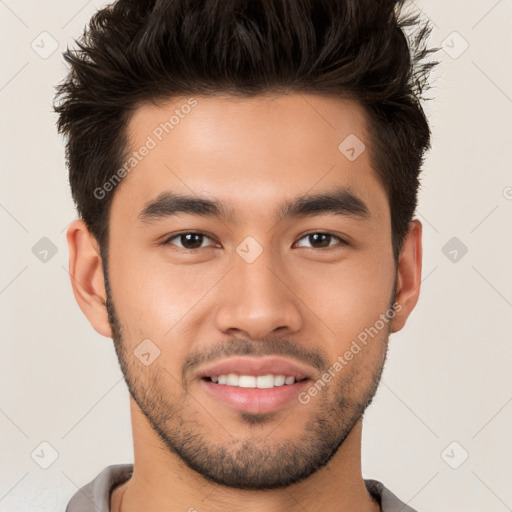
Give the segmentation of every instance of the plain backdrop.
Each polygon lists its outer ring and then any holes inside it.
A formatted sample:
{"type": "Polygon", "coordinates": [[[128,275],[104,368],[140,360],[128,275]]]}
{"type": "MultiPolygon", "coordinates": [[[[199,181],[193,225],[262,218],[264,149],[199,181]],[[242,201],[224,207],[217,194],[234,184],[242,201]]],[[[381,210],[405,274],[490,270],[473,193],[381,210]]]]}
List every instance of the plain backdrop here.
{"type": "MultiPolygon", "coordinates": [[[[442,61],[432,78],[434,100],[426,105],[433,133],[432,147],[424,166],[418,215],[424,226],[424,277],[420,301],[404,330],[393,336],[380,390],[366,415],[363,442],[363,476],[378,479],[418,511],[500,512],[512,509],[512,351],[510,329],[512,306],[512,174],[510,164],[512,125],[512,0],[424,0],[413,5],[435,24],[430,43],[442,47],[437,57],[442,61]]],[[[0,0],[0,33],[2,62],[0,69],[0,180],[1,265],[0,270],[0,511],[62,511],[73,494],[109,464],[133,462],[128,394],[111,342],[94,331],[77,306],[70,285],[65,229],[75,217],[65,168],[63,142],[57,134],[51,106],[55,87],[67,71],[60,53],[81,33],[85,23],[104,2],[78,0],[56,1],[0,0]]]]}

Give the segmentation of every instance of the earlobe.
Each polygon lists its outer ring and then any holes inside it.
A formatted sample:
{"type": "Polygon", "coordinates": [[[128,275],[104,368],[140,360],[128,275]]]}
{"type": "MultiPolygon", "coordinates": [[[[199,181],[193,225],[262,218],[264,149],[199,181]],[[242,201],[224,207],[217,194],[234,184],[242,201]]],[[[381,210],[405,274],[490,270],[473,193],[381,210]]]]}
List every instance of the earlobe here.
{"type": "Polygon", "coordinates": [[[71,224],[67,231],[67,239],[69,254],[69,270],[73,292],[79,306],[95,330],[104,336],[111,338],[112,334],[108,318],[106,306],[106,295],[101,257],[98,243],[87,227],[84,220],[78,219],[71,224]]]}
{"type": "Polygon", "coordinates": [[[422,259],[422,225],[419,220],[415,219],[409,224],[409,230],[404,241],[398,262],[396,302],[396,313],[391,324],[391,332],[397,332],[403,328],[408,317],[416,305],[419,297],[421,281],[422,259]]]}

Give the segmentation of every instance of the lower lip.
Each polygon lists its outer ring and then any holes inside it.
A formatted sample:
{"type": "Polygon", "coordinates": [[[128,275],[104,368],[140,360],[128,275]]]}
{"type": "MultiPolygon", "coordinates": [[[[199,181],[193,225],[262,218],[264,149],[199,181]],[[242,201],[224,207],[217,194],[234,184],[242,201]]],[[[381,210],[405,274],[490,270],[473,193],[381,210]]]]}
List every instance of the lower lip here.
{"type": "Polygon", "coordinates": [[[202,384],[205,388],[207,392],[232,408],[243,412],[255,414],[261,414],[273,412],[278,410],[294,400],[298,402],[297,395],[308,385],[309,379],[304,380],[290,385],[284,385],[266,389],[254,388],[246,388],[214,383],[208,380],[201,379],[202,384]]]}

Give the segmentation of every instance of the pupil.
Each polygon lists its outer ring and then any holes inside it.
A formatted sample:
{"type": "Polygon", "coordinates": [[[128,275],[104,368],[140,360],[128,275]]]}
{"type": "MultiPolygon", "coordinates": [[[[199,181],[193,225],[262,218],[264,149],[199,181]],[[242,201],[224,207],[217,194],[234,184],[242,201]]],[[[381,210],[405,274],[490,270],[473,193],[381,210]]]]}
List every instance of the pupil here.
{"type": "MultiPolygon", "coordinates": [[[[184,247],[189,248],[199,248],[202,243],[202,235],[198,234],[191,233],[189,234],[181,235],[181,242],[184,247]]],[[[315,245],[322,247],[328,247],[330,242],[331,235],[320,233],[316,233],[309,236],[311,245],[315,245]]]]}
{"type": "Polygon", "coordinates": [[[198,248],[201,246],[202,242],[202,235],[198,234],[191,233],[189,234],[181,235],[181,241],[182,245],[186,248],[198,248]],[[196,237],[195,242],[193,239],[191,240],[192,237],[196,237]]]}
{"type": "MultiPolygon", "coordinates": [[[[315,242],[319,242],[321,243],[316,246],[325,247],[329,246],[330,240],[330,235],[321,233],[316,233],[308,236],[310,236],[310,244],[312,238],[315,242]]],[[[314,245],[313,242],[312,245],[314,245]]]]}

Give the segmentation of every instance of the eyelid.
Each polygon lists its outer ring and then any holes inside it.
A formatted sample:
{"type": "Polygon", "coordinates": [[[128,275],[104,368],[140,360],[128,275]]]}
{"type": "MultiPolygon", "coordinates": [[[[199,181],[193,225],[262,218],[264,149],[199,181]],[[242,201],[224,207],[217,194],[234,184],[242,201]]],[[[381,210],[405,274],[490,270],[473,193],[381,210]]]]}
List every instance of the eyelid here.
{"type": "MultiPolygon", "coordinates": [[[[298,237],[293,244],[294,245],[301,240],[311,235],[315,234],[328,235],[337,239],[339,243],[322,248],[308,247],[314,250],[323,251],[341,246],[345,246],[349,244],[344,238],[331,232],[318,230],[313,230],[298,237]]],[[[205,232],[195,231],[184,231],[170,235],[163,240],[162,245],[174,245],[176,244],[171,244],[171,240],[187,234],[191,234],[200,235],[211,240],[211,241],[215,242],[215,238],[205,232]]],[[[196,252],[213,246],[211,245],[194,249],[182,247],[176,245],[178,249],[189,252],[196,252]]]]}
{"type": "Polygon", "coordinates": [[[171,240],[172,240],[181,236],[189,234],[200,235],[211,240],[211,241],[215,242],[215,239],[210,235],[204,232],[187,230],[189,231],[184,231],[173,234],[164,238],[162,245],[175,245],[179,250],[190,252],[190,251],[195,252],[205,249],[212,246],[212,245],[195,249],[191,249],[183,247],[173,244],[171,244],[171,240]]]}
{"type": "MultiPolygon", "coordinates": [[[[299,241],[311,235],[315,234],[328,235],[338,240],[337,244],[327,246],[327,247],[318,249],[313,247],[305,247],[315,249],[320,251],[324,251],[335,248],[339,246],[344,246],[348,245],[348,241],[341,237],[341,236],[331,232],[327,231],[313,230],[304,234],[296,240],[299,241]]],[[[294,246],[295,244],[296,242],[294,242],[294,246]]]]}

